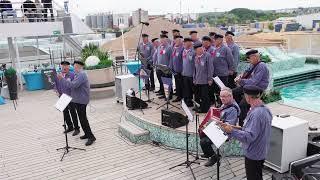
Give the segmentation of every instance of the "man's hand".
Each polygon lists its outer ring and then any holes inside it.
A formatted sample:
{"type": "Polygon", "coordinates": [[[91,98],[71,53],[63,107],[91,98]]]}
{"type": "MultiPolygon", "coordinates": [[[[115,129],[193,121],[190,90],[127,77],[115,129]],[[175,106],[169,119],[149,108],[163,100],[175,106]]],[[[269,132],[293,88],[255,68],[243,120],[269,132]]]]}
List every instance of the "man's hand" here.
{"type": "Polygon", "coordinates": [[[221,122],[217,122],[218,126],[219,124],[220,126],[225,132],[230,133],[232,132],[233,128],[231,125],[224,123],[220,121],[221,122]]]}
{"type": "Polygon", "coordinates": [[[211,86],[213,82],[214,81],[210,80],[208,82],[209,86],[211,86]]]}
{"type": "Polygon", "coordinates": [[[194,86],[196,83],[196,81],[193,81],[194,86]]]}
{"type": "Polygon", "coordinates": [[[60,72],[58,75],[57,73],[57,77],[60,81],[63,77],[63,76],[60,72]]]}

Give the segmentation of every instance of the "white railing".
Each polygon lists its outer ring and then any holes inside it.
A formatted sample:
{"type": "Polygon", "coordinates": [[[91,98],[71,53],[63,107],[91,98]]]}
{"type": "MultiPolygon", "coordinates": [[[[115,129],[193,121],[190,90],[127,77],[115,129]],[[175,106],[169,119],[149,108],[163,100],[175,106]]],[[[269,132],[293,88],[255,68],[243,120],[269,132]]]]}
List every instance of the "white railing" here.
{"type": "Polygon", "coordinates": [[[52,3],[36,3],[29,1],[31,2],[17,2],[9,3],[5,1],[0,1],[0,8],[1,18],[0,23],[9,23],[30,22],[43,22],[50,21],[48,22],[57,21],[61,21],[62,19],[66,14],[65,10],[60,5],[53,1],[52,3]]]}

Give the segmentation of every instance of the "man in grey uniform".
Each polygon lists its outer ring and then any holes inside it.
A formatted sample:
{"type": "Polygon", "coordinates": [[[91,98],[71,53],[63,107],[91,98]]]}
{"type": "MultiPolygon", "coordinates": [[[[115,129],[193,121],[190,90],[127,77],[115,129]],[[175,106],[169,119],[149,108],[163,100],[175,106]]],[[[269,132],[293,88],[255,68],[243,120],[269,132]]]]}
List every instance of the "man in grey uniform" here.
{"type": "Polygon", "coordinates": [[[263,180],[263,175],[262,170],[269,146],[270,140],[271,129],[272,115],[269,109],[262,103],[261,97],[263,90],[257,86],[253,85],[246,85],[243,87],[246,101],[250,104],[251,108],[245,120],[245,125],[241,128],[237,127],[227,124],[220,124],[224,131],[230,134],[230,136],[242,142],[242,146],[244,151],[245,160],[245,164],[246,174],[247,180],[263,180]]]}
{"type": "Polygon", "coordinates": [[[194,58],[195,58],[192,41],[191,38],[184,38],[184,48],[182,56],[183,62],[183,68],[182,72],[183,80],[183,97],[185,102],[188,107],[192,107],[193,105],[192,98],[193,100],[193,76],[195,65],[194,58]]]}
{"type": "MultiPolygon", "coordinates": [[[[230,48],[229,48],[223,44],[223,36],[219,34],[215,34],[215,48],[213,54],[213,65],[215,69],[213,76],[216,77],[216,76],[220,78],[220,79],[224,84],[224,85],[228,87],[228,76],[234,72],[234,68],[232,52],[231,52],[230,48]]],[[[213,98],[215,98],[214,93],[215,94],[219,96],[220,90],[219,86],[215,83],[214,82],[213,87],[214,94],[212,94],[209,95],[213,98]]],[[[216,102],[217,102],[221,101],[217,97],[216,102]]]]}
{"type": "Polygon", "coordinates": [[[150,36],[146,34],[142,34],[142,42],[140,43],[138,48],[141,58],[145,59],[147,62],[148,63],[145,68],[148,68],[146,69],[150,70],[150,77],[146,82],[146,88],[152,91],[155,89],[154,76],[154,72],[152,67],[153,63],[152,56],[153,58],[153,47],[152,43],[151,43],[148,38],[150,36]]]}
{"type": "Polygon", "coordinates": [[[57,74],[58,78],[63,85],[64,86],[71,88],[71,93],[72,101],[75,105],[76,110],[78,115],[81,126],[85,134],[84,135],[79,138],[81,139],[88,139],[88,140],[85,145],[88,146],[92,144],[96,141],[96,139],[91,130],[87,117],[86,108],[89,102],[90,86],[87,75],[84,71],[84,69],[83,71],[84,63],[80,61],[74,61],[75,75],[75,77],[73,81],[71,81],[64,79],[62,74],[57,74]]]}
{"type": "Polygon", "coordinates": [[[193,82],[195,86],[195,101],[200,104],[200,109],[196,110],[200,113],[207,113],[209,108],[210,108],[209,91],[209,86],[213,85],[212,84],[212,75],[214,70],[213,65],[211,60],[211,56],[209,53],[205,52],[202,46],[202,44],[196,44],[194,45],[195,55],[195,69],[193,75],[193,82]]]}
{"type": "Polygon", "coordinates": [[[190,37],[192,40],[193,44],[200,44],[201,42],[198,37],[198,32],[196,31],[190,31],[189,33],[190,37]]]}
{"type": "Polygon", "coordinates": [[[183,85],[182,70],[183,62],[182,57],[183,49],[183,37],[181,36],[175,36],[174,39],[174,44],[173,51],[170,62],[170,67],[172,70],[174,74],[176,90],[176,94],[177,98],[172,102],[179,102],[182,100],[183,96],[182,97],[183,85]]]}
{"type": "Polygon", "coordinates": [[[239,46],[235,43],[233,39],[234,33],[230,31],[227,31],[225,35],[225,38],[227,46],[230,48],[233,56],[234,67],[234,71],[232,75],[231,73],[228,78],[229,86],[231,88],[235,88],[236,86],[234,79],[236,78],[237,74],[237,70],[240,59],[240,57],[239,46]]]}

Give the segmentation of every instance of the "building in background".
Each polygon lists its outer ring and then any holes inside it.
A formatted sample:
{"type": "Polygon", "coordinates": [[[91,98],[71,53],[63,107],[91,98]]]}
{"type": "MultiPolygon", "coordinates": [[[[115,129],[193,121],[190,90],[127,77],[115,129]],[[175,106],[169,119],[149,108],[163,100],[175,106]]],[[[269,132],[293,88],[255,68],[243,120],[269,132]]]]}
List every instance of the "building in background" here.
{"type": "Polygon", "coordinates": [[[121,24],[125,25],[122,27],[126,28],[130,27],[129,18],[130,18],[130,14],[128,13],[125,13],[121,14],[113,14],[113,28],[119,28],[119,25],[121,24]]]}
{"type": "Polygon", "coordinates": [[[148,22],[149,20],[148,11],[143,10],[140,8],[137,10],[132,12],[132,25],[135,26],[139,25],[141,21],[142,22],[148,22]]]}
{"type": "Polygon", "coordinates": [[[315,14],[310,14],[298,16],[296,18],[296,22],[302,25],[302,27],[303,27],[308,30],[316,29],[318,30],[320,22],[320,13],[313,13],[315,14]]]}
{"type": "Polygon", "coordinates": [[[112,29],[113,27],[113,15],[110,13],[100,13],[96,14],[91,14],[86,16],[85,19],[85,24],[89,27],[94,30],[99,30],[112,29]]]}

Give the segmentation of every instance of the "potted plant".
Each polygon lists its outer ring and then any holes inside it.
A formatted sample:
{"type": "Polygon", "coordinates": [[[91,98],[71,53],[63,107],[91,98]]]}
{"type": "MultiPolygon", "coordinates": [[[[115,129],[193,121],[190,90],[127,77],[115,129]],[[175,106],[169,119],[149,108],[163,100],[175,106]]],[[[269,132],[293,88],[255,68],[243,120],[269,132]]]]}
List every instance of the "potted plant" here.
{"type": "Polygon", "coordinates": [[[17,93],[18,88],[17,83],[17,79],[16,70],[14,68],[10,67],[9,69],[5,70],[4,74],[8,87],[9,92],[10,100],[15,100],[17,99],[18,91],[17,93]]]}
{"type": "Polygon", "coordinates": [[[112,61],[108,53],[104,52],[97,46],[93,44],[89,44],[84,47],[81,53],[81,57],[82,61],[86,64],[85,69],[87,70],[88,78],[90,83],[90,87],[93,88],[98,88],[105,87],[114,86],[115,81],[115,77],[113,71],[112,65],[112,61]],[[96,56],[99,62],[95,65],[88,65],[90,64],[85,61],[92,56],[96,56]]]}

